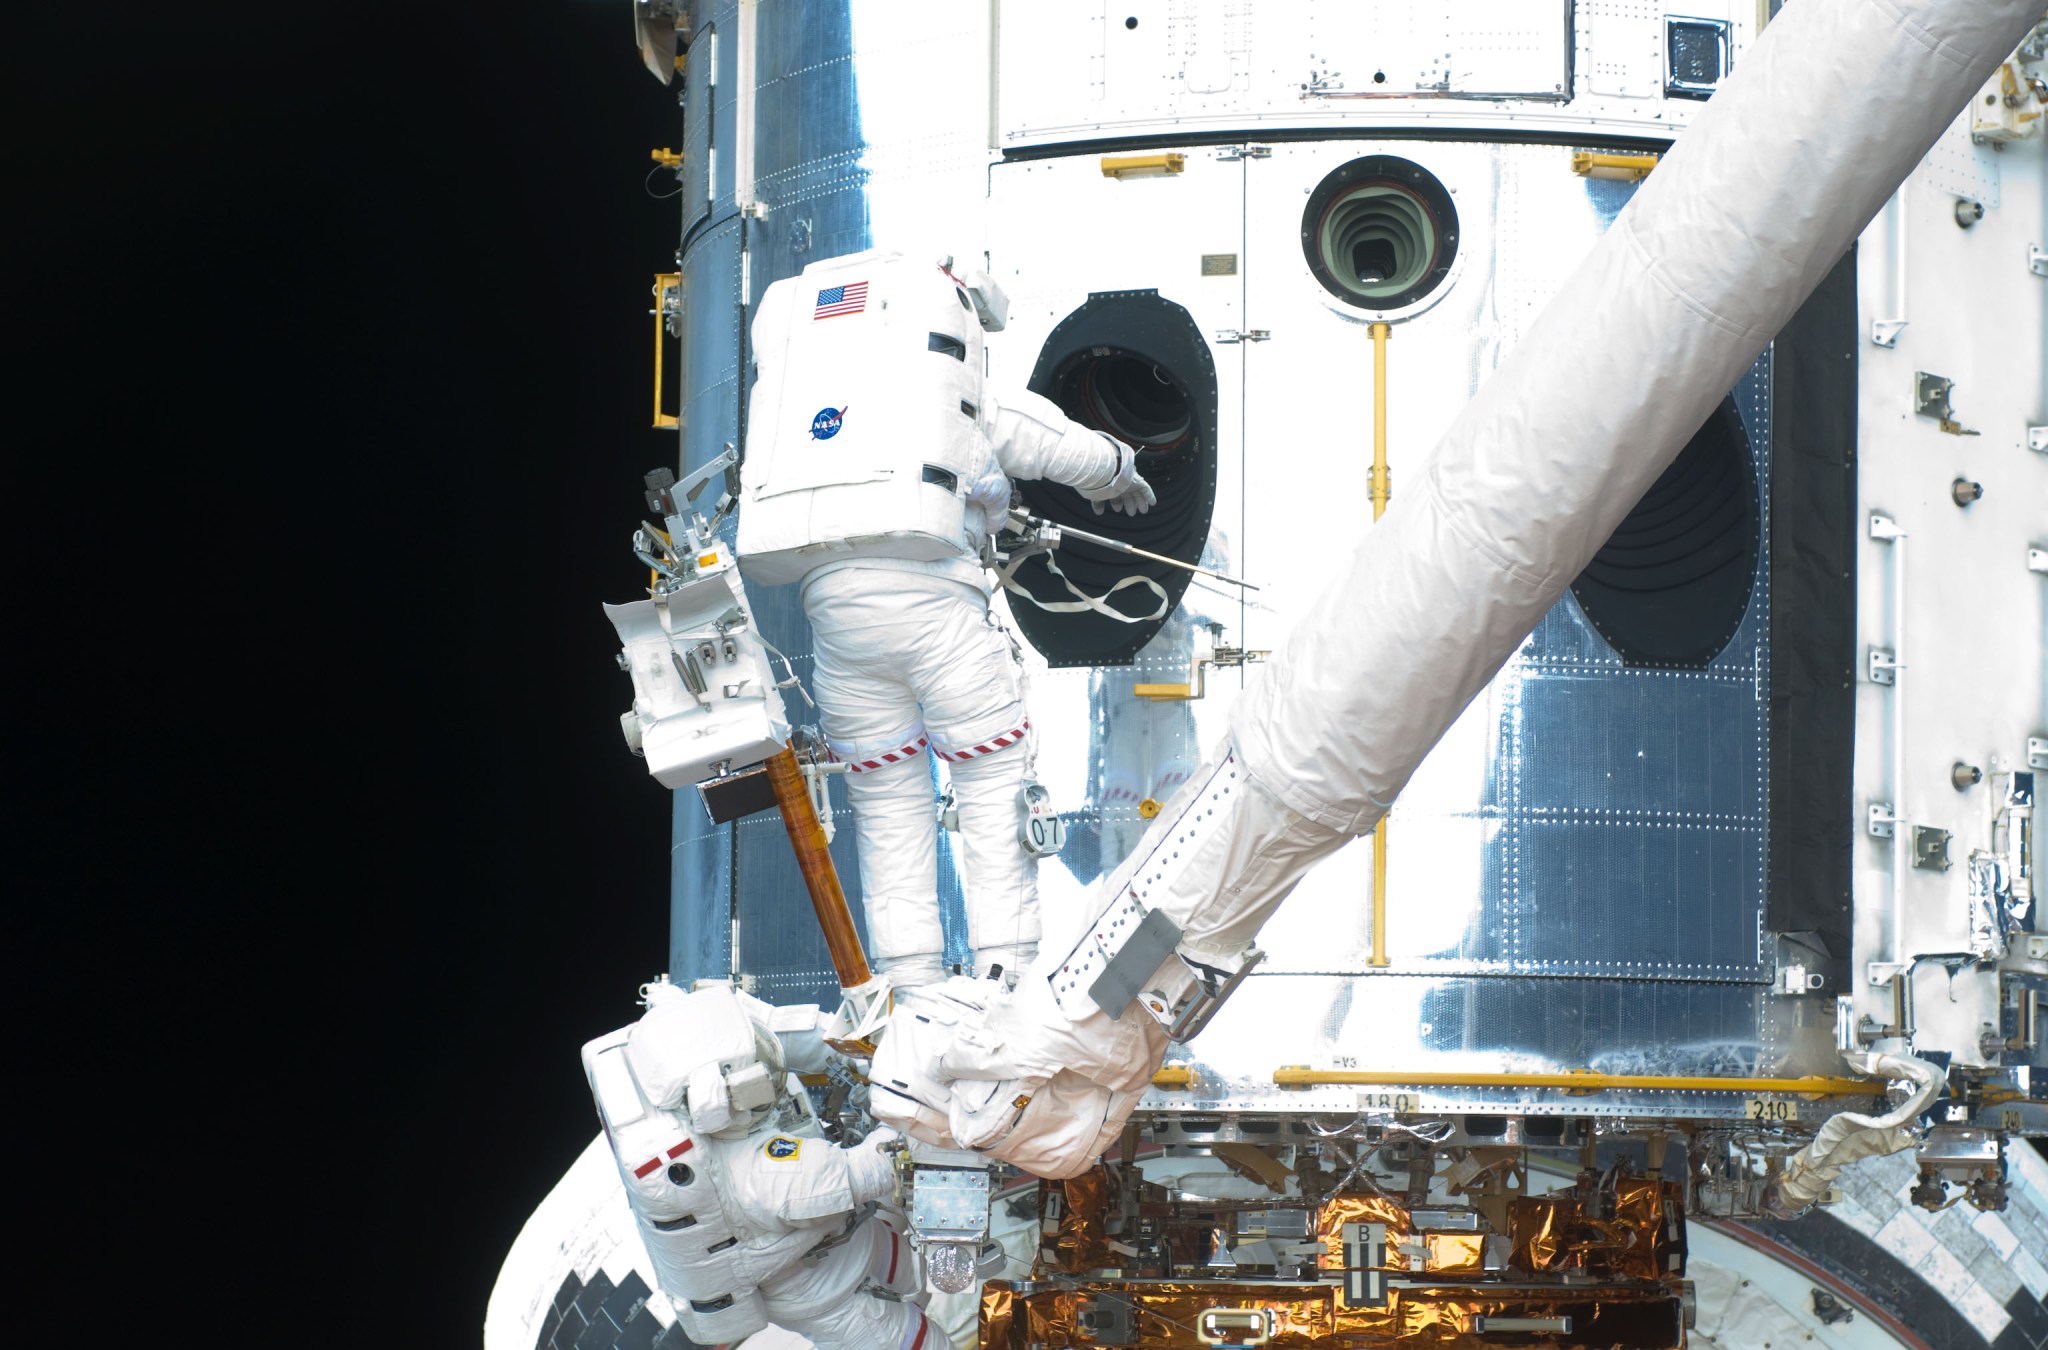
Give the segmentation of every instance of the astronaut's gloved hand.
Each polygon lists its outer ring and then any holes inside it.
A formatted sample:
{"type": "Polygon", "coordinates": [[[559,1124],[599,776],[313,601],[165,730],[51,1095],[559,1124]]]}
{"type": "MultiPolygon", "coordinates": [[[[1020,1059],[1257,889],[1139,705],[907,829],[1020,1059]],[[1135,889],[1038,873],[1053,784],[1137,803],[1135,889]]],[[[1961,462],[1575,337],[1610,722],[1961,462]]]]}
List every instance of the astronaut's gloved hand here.
{"type": "Polygon", "coordinates": [[[1128,446],[1105,436],[1117,448],[1118,462],[1115,474],[1106,484],[1095,488],[1076,488],[1080,495],[1091,502],[1096,515],[1102,514],[1105,505],[1130,516],[1145,514],[1156,502],[1155,492],[1138,472],[1136,452],[1128,446]]]}
{"type": "Polygon", "coordinates": [[[846,1150],[844,1154],[850,1190],[856,1204],[892,1197],[896,1186],[896,1152],[884,1150],[901,1144],[902,1136],[893,1129],[882,1127],[872,1132],[860,1143],[846,1150]]]}

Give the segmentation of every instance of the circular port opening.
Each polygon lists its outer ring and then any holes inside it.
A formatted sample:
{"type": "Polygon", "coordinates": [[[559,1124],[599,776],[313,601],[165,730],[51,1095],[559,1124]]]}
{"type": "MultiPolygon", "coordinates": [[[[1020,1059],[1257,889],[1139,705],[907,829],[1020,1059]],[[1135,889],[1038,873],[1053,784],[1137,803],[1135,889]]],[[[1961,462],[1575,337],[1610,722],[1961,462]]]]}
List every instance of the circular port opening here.
{"type": "Polygon", "coordinates": [[[1726,398],[1629,514],[1571,586],[1585,617],[1629,665],[1694,669],[1706,667],[1727,647],[1747,611],[1757,563],[1760,511],[1751,447],[1733,398],[1726,398]]]}
{"type": "Polygon", "coordinates": [[[1064,370],[1052,399],[1083,423],[1100,429],[1146,453],[1159,454],[1188,446],[1194,434],[1194,416],[1188,393],[1175,377],[1148,358],[1109,348],[1095,348],[1064,370]]]}
{"type": "Polygon", "coordinates": [[[1457,214],[1443,183],[1419,165],[1396,156],[1378,155],[1351,161],[1325,177],[1311,194],[1302,219],[1301,238],[1310,271],[1324,288],[1347,304],[1373,311],[1393,311],[1416,303],[1444,282],[1457,253],[1457,214]]]}
{"type": "MultiPolygon", "coordinates": [[[[1150,512],[1136,517],[1096,511],[1072,489],[1043,479],[1018,483],[1018,501],[1033,514],[1166,557],[1198,563],[1207,544],[1216,487],[1217,376],[1207,341],[1187,309],[1149,290],[1094,293],[1049,333],[1028,385],[1076,421],[1137,448],[1140,471],[1158,499],[1150,512]]],[[[1188,572],[1069,535],[1054,553],[1025,557],[1005,581],[1017,630],[1055,666],[1127,664],[1161,627],[1188,585],[1188,572]]]]}

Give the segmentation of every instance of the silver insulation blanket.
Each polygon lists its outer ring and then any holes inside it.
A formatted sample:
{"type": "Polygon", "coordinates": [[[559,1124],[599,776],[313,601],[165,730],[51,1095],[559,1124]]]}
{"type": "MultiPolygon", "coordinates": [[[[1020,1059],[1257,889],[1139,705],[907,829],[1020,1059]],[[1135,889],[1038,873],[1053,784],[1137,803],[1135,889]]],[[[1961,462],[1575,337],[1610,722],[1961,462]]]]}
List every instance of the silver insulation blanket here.
{"type": "MultiPolygon", "coordinates": [[[[1227,967],[1311,865],[1375,825],[1431,748],[1504,663],[2044,9],[2036,0],[1793,0],[1461,415],[1233,708],[1232,733],[1096,895],[1106,904],[1161,847],[1194,848],[1196,859],[1169,888],[1146,897],[1184,929],[1182,952],[1227,967]],[[1234,755],[1249,781],[1194,839],[1168,840],[1186,799],[1234,755]]],[[[1167,1047],[1163,1031],[1143,1012],[1064,1014],[1047,988],[1091,914],[1047,917],[1042,956],[1011,997],[985,986],[941,1017],[895,1018],[877,1056],[877,1112],[928,1138],[948,1133],[1046,1177],[1076,1174],[1115,1136],[1167,1047]]]]}

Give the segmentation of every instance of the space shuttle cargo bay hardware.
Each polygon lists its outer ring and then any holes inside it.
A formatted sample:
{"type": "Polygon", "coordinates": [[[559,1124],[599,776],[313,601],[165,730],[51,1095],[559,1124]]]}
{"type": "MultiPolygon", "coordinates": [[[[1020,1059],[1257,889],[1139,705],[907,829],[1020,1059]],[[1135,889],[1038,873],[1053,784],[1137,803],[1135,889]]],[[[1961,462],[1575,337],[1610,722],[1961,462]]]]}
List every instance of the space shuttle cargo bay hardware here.
{"type": "MultiPolygon", "coordinates": [[[[1158,505],[1143,517],[1101,516],[1057,485],[1017,485],[1030,514],[1258,584],[1240,589],[1070,535],[1048,552],[1009,547],[997,608],[1028,643],[1039,766],[1070,838],[1040,869],[1042,961],[1010,997],[981,980],[902,996],[979,1034],[935,1071],[899,1019],[872,1068],[910,1088],[923,1129],[1074,1175],[1041,1186],[1035,1269],[982,1295],[983,1345],[1499,1343],[1676,1345],[1683,1338],[1685,1250],[1723,1218],[1856,1193],[1860,1152],[1909,1144],[1917,1206],[2031,1204],[2007,1141],[2048,1129],[2039,1023],[2048,958],[2032,912],[2031,772],[2048,759],[2041,665],[2043,398],[2039,7],[1932,4],[1537,8],[1480,3],[1428,18],[1376,7],[1143,0],[1126,8],[758,3],[638,7],[660,73],[684,47],[681,266],[657,291],[685,472],[751,443],[748,325],[773,282],[871,247],[923,258],[968,248],[1011,300],[987,373],[1134,447],[1158,505]],[[1230,803],[1198,836],[1224,860],[1160,877],[1146,832],[1187,833],[1197,783],[1230,803]],[[1096,1118],[1035,1129],[1058,1101],[1096,1101],[1096,1118]],[[1388,847],[1356,838],[1399,790],[1388,847]],[[1047,984],[1069,956],[1103,969],[1047,984]]],[[[774,1003],[833,999],[838,988],[778,821],[705,806],[739,774],[676,795],[672,977],[732,981],[774,1003]]],[[[626,1205],[615,1189],[553,1195],[507,1259],[486,1342],[547,1345],[551,1299],[619,1265],[589,1226],[626,1205]]],[[[962,1238],[930,1209],[1012,1185],[1008,1169],[929,1154],[905,1179],[912,1240],[929,1252],[962,1238]]],[[[816,650],[791,587],[748,587],[751,621],[809,679],[816,650]]],[[[969,961],[951,836],[940,833],[949,964],[969,961]]],[[[862,1087],[846,1078],[823,1119],[858,1134],[862,1087]]],[[[810,787],[843,824],[845,779],[811,764],[810,787]]]]}

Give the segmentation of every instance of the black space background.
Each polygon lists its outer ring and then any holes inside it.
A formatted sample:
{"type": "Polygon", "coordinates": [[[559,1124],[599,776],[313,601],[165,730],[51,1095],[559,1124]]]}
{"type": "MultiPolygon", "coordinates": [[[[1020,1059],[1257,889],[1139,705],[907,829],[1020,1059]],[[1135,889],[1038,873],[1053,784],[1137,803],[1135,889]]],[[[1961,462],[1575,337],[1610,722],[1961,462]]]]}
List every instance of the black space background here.
{"type": "Polygon", "coordinates": [[[673,438],[648,429],[650,275],[672,266],[677,211],[647,196],[648,148],[679,143],[674,97],[639,68],[624,1],[537,0],[509,5],[42,7],[16,15],[6,59],[5,259],[7,711],[10,1117],[28,1147],[10,1170],[12,1227],[40,1255],[13,1267],[10,1317],[48,1315],[62,1336],[6,1335],[9,1344],[476,1346],[494,1272],[524,1217],[596,1129],[575,1053],[582,1040],[632,1018],[634,986],[666,965],[668,800],[623,751],[614,719],[630,698],[599,603],[633,596],[640,472],[673,459],[673,438]]]}

